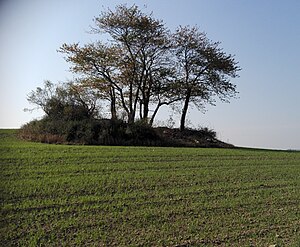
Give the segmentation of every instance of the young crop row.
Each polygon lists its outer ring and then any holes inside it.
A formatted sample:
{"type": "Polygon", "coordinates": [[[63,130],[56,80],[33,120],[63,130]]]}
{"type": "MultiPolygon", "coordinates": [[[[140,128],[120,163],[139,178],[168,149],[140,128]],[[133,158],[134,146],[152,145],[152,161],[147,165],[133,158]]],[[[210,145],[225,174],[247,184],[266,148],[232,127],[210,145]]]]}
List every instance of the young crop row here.
{"type": "Polygon", "coordinates": [[[19,141],[14,136],[14,132],[0,130],[1,200],[1,245],[6,246],[24,245],[61,246],[79,245],[102,246],[126,246],[130,245],[157,246],[193,245],[200,246],[230,245],[247,246],[267,246],[272,244],[291,246],[299,244],[300,226],[300,152],[279,152],[258,150],[139,147],[114,147],[51,145],[19,141]]]}

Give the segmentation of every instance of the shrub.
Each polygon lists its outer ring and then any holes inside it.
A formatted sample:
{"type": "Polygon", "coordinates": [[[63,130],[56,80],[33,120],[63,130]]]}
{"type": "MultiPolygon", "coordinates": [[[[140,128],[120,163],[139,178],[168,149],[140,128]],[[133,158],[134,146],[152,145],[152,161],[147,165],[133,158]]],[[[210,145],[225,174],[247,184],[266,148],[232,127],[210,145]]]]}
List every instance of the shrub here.
{"type": "Polygon", "coordinates": [[[98,120],[94,119],[72,120],[67,121],[63,120],[54,120],[51,118],[47,117],[41,120],[35,120],[23,126],[19,132],[19,136],[24,139],[35,141],[50,143],[71,143],[97,145],[154,145],[159,144],[159,138],[154,129],[149,126],[149,125],[139,122],[130,125],[120,120],[112,120],[104,119],[98,120]]]}
{"type": "Polygon", "coordinates": [[[63,135],[62,136],[61,127],[60,129],[61,124],[57,122],[53,122],[46,121],[44,119],[40,120],[34,120],[22,126],[19,132],[19,136],[23,139],[42,142],[45,143],[64,143],[65,139],[63,135]]]}
{"type": "Polygon", "coordinates": [[[213,139],[216,138],[217,134],[213,129],[209,129],[208,127],[200,127],[196,130],[198,133],[198,135],[200,135],[204,137],[213,139]]]}
{"type": "Polygon", "coordinates": [[[143,121],[138,121],[135,123],[127,126],[126,135],[127,139],[132,140],[132,141],[137,143],[146,142],[150,143],[159,141],[160,138],[159,137],[153,128],[148,124],[143,121]]]}
{"type": "Polygon", "coordinates": [[[118,145],[153,146],[171,146],[206,147],[232,147],[232,145],[228,145],[217,140],[215,131],[207,128],[198,128],[198,130],[188,129],[181,131],[179,129],[161,128],[154,128],[142,121],[138,121],[130,125],[120,120],[98,119],[88,119],[74,120],[54,119],[47,117],[40,120],[35,120],[23,126],[19,133],[20,137],[24,139],[48,143],[86,144],[91,145],[118,145]]]}

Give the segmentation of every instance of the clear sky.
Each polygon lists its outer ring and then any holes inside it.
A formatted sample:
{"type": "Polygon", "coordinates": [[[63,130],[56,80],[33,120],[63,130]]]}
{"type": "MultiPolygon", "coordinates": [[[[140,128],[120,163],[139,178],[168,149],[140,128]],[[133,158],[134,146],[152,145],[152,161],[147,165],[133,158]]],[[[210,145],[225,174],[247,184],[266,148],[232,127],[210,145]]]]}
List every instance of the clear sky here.
{"type": "MultiPolygon", "coordinates": [[[[95,40],[97,36],[87,33],[93,23],[92,19],[108,7],[113,9],[115,5],[122,3],[135,4],[139,6],[147,12],[153,11],[154,16],[163,20],[170,29],[174,29],[180,25],[198,25],[201,30],[206,32],[210,39],[222,42],[221,46],[226,53],[234,54],[242,70],[239,78],[235,80],[240,98],[232,100],[230,104],[219,103],[214,107],[208,107],[206,114],[193,110],[187,116],[195,128],[199,125],[207,126],[216,130],[219,138],[239,146],[288,149],[300,149],[300,0],[151,0],[132,0],[128,1],[112,0],[0,0],[0,128],[17,128],[34,118],[41,117],[41,112],[31,113],[23,112],[24,108],[29,106],[26,100],[27,94],[48,79],[54,82],[63,81],[73,76],[68,72],[68,65],[57,50],[63,43],[71,43],[78,42],[82,44],[95,40]]],[[[164,110],[160,115],[161,120],[166,119],[170,114],[164,110]]]]}

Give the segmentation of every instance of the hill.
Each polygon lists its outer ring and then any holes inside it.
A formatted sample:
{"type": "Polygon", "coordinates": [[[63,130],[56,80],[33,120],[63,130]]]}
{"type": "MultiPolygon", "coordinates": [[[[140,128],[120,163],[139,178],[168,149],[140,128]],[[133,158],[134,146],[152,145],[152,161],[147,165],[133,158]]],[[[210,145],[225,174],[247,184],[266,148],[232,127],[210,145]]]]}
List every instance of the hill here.
{"type": "Polygon", "coordinates": [[[54,120],[53,121],[46,118],[41,120],[35,120],[23,126],[19,132],[21,139],[41,142],[45,143],[66,144],[105,145],[132,146],[159,146],[182,147],[207,147],[232,148],[235,146],[219,141],[216,137],[216,132],[207,128],[202,128],[197,130],[189,129],[182,130],[163,127],[154,128],[142,122],[138,122],[133,124],[128,124],[120,120],[98,119],[89,119],[77,121],[54,120]]]}

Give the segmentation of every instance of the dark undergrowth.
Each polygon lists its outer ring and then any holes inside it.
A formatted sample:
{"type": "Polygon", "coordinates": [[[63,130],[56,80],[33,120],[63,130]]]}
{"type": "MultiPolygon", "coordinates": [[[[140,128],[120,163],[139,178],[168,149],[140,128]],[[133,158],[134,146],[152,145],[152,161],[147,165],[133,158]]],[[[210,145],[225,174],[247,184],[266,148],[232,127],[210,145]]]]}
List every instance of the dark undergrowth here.
{"type": "Polygon", "coordinates": [[[216,138],[216,132],[207,128],[202,128],[197,130],[187,129],[183,131],[162,127],[154,128],[142,122],[137,122],[133,124],[128,124],[120,120],[98,119],[68,120],[53,120],[45,118],[44,119],[31,121],[23,126],[19,131],[19,137],[25,140],[47,143],[58,144],[71,144],[94,145],[139,146],[163,146],[186,147],[223,147],[230,148],[234,146],[220,141],[216,138]]]}

